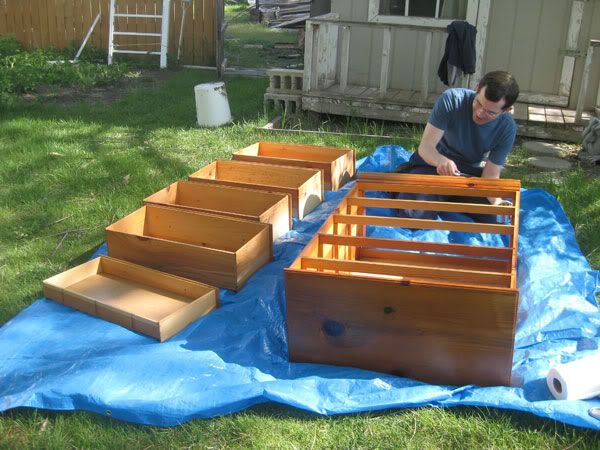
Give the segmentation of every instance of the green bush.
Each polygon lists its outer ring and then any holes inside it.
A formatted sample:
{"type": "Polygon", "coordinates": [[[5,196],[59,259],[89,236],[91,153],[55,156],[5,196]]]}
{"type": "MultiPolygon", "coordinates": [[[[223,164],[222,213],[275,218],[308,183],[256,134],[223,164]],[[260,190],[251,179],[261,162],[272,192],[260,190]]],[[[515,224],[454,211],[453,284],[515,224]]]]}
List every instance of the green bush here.
{"type": "Polygon", "coordinates": [[[4,58],[4,57],[13,55],[22,52],[22,47],[14,35],[0,35],[0,59],[4,58]]]}
{"type": "Polygon", "coordinates": [[[44,84],[67,86],[89,87],[112,84],[123,78],[128,69],[125,64],[116,64],[109,66],[105,64],[103,54],[99,50],[87,49],[83,58],[76,64],[69,63],[70,58],[75,52],[70,49],[62,50],[50,48],[44,49],[24,50],[13,36],[0,36],[0,94],[16,94],[34,91],[37,86],[44,84]]]}

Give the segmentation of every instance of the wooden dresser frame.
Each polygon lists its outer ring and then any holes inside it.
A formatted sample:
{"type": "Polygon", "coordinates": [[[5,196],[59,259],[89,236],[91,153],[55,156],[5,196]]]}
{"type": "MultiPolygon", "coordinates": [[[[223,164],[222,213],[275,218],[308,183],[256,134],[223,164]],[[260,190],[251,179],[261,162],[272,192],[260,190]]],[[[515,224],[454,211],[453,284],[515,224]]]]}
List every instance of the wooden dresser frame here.
{"type": "Polygon", "coordinates": [[[447,384],[510,385],[518,295],[516,280],[520,181],[509,180],[379,173],[361,174],[355,185],[285,273],[289,360],[353,366],[396,374],[429,382],[447,384]],[[367,237],[364,230],[370,225],[390,227],[508,235],[508,247],[479,246],[367,237]],[[503,215],[508,218],[506,224],[495,224],[403,218],[366,215],[365,209],[370,207],[503,215]],[[449,196],[509,198],[512,206],[495,206],[484,204],[372,198],[364,195],[369,191],[440,194],[449,196]]]}

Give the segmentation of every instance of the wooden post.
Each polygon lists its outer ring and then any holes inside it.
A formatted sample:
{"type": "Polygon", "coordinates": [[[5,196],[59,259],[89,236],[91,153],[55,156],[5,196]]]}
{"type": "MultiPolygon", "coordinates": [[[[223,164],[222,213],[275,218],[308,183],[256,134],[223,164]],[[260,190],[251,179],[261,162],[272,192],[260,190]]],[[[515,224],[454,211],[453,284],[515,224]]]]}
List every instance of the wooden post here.
{"type": "Polygon", "coordinates": [[[350,49],[350,26],[346,25],[341,27],[341,45],[340,68],[340,90],[342,94],[346,91],[348,82],[349,59],[350,49]]]}
{"type": "Polygon", "coordinates": [[[580,123],[582,115],[589,82],[590,74],[594,51],[594,47],[600,46],[600,40],[590,40],[586,56],[582,77],[582,82],[578,98],[576,109],[575,121],[580,123]]]}
{"type": "Polygon", "coordinates": [[[303,92],[310,92],[313,88],[313,59],[314,45],[316,41],[314,36],[316,31],[318,28],[318,24],[314,24],[311,21],[307,21],[305,27],[306,27],[305,34],[305,52],[304,63],[303,86],[303,92]]]}
{"type": "Polygon", "coordinates": [[[379,96],[381,97],[386,97],[389,81],[390,54],[391,48],[391,27],[385,27],[383,30],[382,57],[381,62],[381,70],[380,77],[379,96]]]}
{"type": "Polygon", "coordinates": [[[480,0],[476,26],[477,26],[476,47],[476,67],[475,72],[471,77],[471,85],[474,89],[475,85],[483,75],[483,63],[487,38],[487,30],[489,19],[491,4],[491,0],[480,0]]]}
{"type": "Polygon", "coordinates": [[[108,65],[111,65],[113,61],[114,47],[114,28],[115,0],[111,0],[109,8],[110,8],[109,15],[109,33],[108,40],[109,44],[108,49],[108,65]]]}
{"type": "MultiPolygon", "coordinates": [[[[578,40],[580,32],[584,6],[584,1],[575,1],[572,3],[569,27],[567,32],[566,49],[567,52],[573,52],[577,51],[578,40]]],[[[575,63],[575,57],[570,55],[564,56],[562,70],[559,85],[559,95],[564,96],[569,96],[571,88],[575,63]]]]}
{"type": "Polygon", "coordinates": [[[422,98],[422,102],[425,103],[427,99],[429,92],[429,73],[431,53],[431,48],[433,32],[429,31],[430,32],[426,32],[425,51],[424,49],[423,61],[422,98]]]}
{"type": "Polygon", "coordinates": [[[216,66],[218,78],[221,79],[223,78],[225,57],[224,56],[224,33],[225,29],[224,14],[224,4],[223,0],[217,0],[216,9],[216,28],[217,32],[216,51],[216,66]]]}

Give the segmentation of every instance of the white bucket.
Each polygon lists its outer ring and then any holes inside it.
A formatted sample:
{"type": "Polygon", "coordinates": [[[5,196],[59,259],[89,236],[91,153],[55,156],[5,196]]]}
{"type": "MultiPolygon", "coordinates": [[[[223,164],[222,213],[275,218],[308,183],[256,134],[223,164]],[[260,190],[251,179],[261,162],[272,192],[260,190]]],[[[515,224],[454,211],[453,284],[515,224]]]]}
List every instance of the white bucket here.
{"type": "Polygon", "coordinates": [[[210,83],[205,83],[194,86],[196,104],[197,120],[199,126],[216,127],[231,122],[232,119],[224,82],[214,82],[210,83]]]}

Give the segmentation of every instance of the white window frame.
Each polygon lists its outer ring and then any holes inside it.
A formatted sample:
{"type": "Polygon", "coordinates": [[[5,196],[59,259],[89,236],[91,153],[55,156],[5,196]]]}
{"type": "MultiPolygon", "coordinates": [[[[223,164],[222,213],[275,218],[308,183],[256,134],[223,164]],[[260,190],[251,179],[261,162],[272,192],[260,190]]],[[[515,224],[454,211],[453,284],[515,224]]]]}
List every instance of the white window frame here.
{"type": "MultiPolygon", "coordinates": [[[[368,13],[368,21],[373,22],[387,24],[407,25],[420,26],[443,28],[447,27],[453,21],[462,19],[445,19],[424,17],[408,16],[382,15],[379,13],[380,9],[381,0],[369,0],[368,13]]],[[[475,24],[477,13],[478,0],[469,0],[467,6],[466,16],[465,20],[472,24],[475,24]]],[[[439,0],[436,1],[436,10],[439,14],[439,0]]],[[[406,6],[406,10],[408,10],[409,1],[420,1],[418,0],[407,0],[406,6]]]]}

